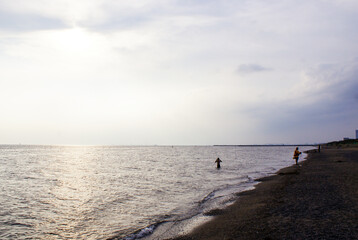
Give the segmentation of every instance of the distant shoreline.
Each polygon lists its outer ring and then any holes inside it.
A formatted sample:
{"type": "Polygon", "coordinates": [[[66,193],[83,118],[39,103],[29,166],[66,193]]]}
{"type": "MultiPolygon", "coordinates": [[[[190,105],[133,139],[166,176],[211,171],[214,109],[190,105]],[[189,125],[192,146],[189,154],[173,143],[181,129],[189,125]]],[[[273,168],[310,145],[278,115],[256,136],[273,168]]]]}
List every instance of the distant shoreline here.
{"type": "Polygon", "coordinates": [[[269,147],[286,146],[290,146],[294,147],[299,146],[318,146],[323,144],[259,144],[257,145],[253,144],[251,145],[214,145],[212,146],[219,147],[236,147],[234,146],[243,147],[269,147]]]}

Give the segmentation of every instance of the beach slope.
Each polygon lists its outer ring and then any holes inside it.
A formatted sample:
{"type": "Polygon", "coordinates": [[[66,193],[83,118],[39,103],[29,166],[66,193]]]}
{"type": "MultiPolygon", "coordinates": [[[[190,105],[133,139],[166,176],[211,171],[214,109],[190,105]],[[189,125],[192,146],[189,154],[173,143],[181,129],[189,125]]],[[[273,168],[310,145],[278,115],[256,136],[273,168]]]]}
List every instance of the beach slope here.
{"type": "Polygon", "coordinates": [[[320,239],[358,239],[358,148],[354,149],[325,149],[319,153],[313,151],[308,154],[308,159],[297,166],[296,165],[280,170],[277,175],[261,179],[261,183],[253,190],[245,192],[239,194],[239,199],[219,216],[195,229],[189,235],[176,238],[177,240],[202,239],[208,240],[213,239],[320,239]]]}

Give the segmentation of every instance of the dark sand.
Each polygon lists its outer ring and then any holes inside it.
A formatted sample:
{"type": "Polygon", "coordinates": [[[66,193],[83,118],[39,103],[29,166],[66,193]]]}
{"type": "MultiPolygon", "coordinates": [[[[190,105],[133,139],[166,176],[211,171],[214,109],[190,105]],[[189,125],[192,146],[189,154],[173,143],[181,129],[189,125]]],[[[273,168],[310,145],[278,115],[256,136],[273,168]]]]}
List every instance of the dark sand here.
{"type": "Polygon", "coordinates": [[[354,149],[323,149],[321,153],[315,152],[309,153],[307,161],[300,162],[300,166],[293,166],[280,170],[277,175],[261,179],[261,183],[257,185],[256,189],[239,194],[239,200],[223,211],[218,211],[218,215],[211,221],[195,229],[190,235],[177,238],[177,240],[202,239],[208,240],[213,239],[227,240],[234,239],[358,239],[358,148],[354,149]]]}

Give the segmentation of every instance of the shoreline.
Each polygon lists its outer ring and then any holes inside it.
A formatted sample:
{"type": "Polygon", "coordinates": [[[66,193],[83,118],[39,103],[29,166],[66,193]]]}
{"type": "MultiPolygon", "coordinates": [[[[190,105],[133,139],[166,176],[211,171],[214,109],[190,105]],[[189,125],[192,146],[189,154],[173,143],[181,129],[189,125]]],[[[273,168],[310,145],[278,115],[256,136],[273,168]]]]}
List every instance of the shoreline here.
{"type": "Polygon", "coordinates": [[[358,148],[348,148],[346,149],[323,149],[319,154],[316,150],[308,151],[307,159],[299,162],[299,166],[295,165],[281,169],[275,175],[257,179],[260,183],[256,185],[255,189],[238,193],[238,200],[233,204],[222,210],[211,220],[197,227],[189,234],[172,238],[172,240],[217,239],[358,239],[358,223],[354,220],[358,218],[358,192],[357,188],[358,182],[358,148]]]}
{"type": "MultiPolygon", "coordinates": [[[[276,166],[275,170],[265,173],[258,174],[258,176],[252,176],[246,175],[247,180],[236,185],[237,190],[223,196],[214,198],[219,198],[223,197],[227,199],[224,203],[214,203],[215,207],[206,207],[199,212],[192,215],[185,215],[185,217],[174,220],[168,220],[164,219],[160,221],[139,229],[122,239],[138,239],[149,240],[172,239],[184,236],[188,234],[198,227],[210,221],[215,217],[224,213],[225,213],[226,209],[236,202],[240,194],[254,189],[261,181],[261,179],[265,179],[274,176],[282,169],[287,168],[290,164],[282,164],[280,167],[276,166]]],[[[311,148],[306,148],[302,157],[301,163],[307,156],[307,151],[315,151],[311,148]]],[[[199,202],[205,202],[206,197],[207,199],[215,190],[209,193],[199,202]]],[[[277,147],[276,145],[271,147],[277,147]]],[[[117,237],[112,239],[118,239],[117,237]]]]}

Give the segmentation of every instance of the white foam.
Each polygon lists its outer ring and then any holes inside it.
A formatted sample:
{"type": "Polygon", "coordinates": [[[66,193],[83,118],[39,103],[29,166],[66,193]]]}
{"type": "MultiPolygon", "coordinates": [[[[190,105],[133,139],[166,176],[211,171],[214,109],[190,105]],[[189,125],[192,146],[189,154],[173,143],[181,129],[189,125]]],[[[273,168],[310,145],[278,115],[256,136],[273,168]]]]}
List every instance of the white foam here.
{"type": "Polygon", "coordinates": [[[140,239],[152,234],[154,230],[156,227],[156,225],[153,225],[149,226],[141,230],[137,233],[131,234],[131,235],[124,238],[126,240],[131,240],[140,239]]]}

